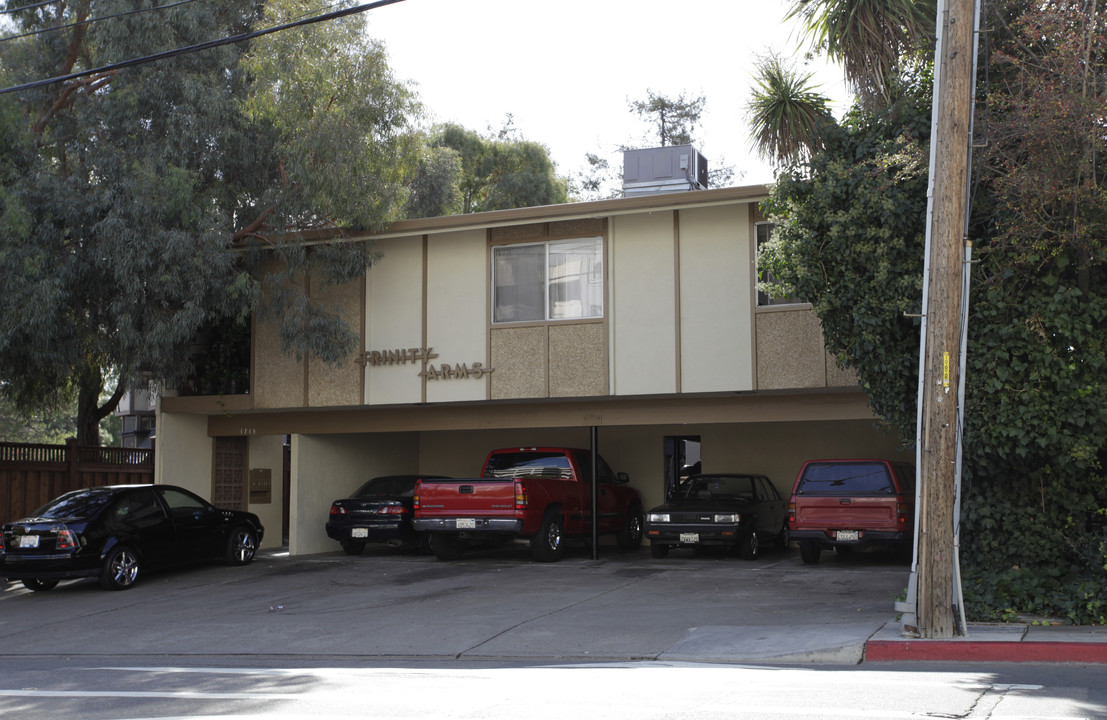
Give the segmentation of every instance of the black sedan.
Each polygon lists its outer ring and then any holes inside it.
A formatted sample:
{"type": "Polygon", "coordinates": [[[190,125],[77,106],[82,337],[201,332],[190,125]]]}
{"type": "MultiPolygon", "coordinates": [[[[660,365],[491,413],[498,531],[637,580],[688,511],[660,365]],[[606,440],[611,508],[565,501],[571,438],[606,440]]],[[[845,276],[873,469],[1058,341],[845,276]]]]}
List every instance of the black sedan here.
{"type": "Polygon", "coordinates": [[[219,509],[186,489],[161,484],[96,487],[78,490],[61,495],[35,511],[31,517],[4,524],[0,533],[0,577],[22,581],[25,587],[37,591],[51,590],[65,578],[97,577],[104,588],[114,590],[129,589],[143,570],[217,558],[231,565],[245,565],[252,560],[264,533],[258,517],[248,512],[219,509]]]}
{"type": "Polygon", "coordinates": [[[650,541],[652,557],[665,558],[672,547],[718,547],[740,551],[743,558],[752,560],[758,556],[762,540],[768,539],[783,549],[789,543],[786,519],[786,504],[771,482],[765,476],[738,474],[701,474],[691,476],[677,488],[668,502],[649,511],[646,516],[646,538],[650,541]]]}
{"type": "Polygon", "coordinates": [[[418,479],[447,479],[440,476],[422,475],[394,475],[374,478],[364,483],[351,497],[334,501],[330,509],[326,530],[328,537],[339,541],[344,551],[351,555],[360,555],[368,542],[385,543],[392,547],[407,546],[427,547],[427,540],[424,534],[416,532],[412,526],[414,486],[418,479]]]}

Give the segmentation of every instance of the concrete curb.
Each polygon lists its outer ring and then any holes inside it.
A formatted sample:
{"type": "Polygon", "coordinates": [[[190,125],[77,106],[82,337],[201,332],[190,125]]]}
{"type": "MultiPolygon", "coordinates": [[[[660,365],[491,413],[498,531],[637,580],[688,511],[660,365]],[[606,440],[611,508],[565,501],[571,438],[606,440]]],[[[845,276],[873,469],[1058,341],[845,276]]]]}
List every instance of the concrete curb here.
{"type": "Polygon", "coordinates": [[[902,624],[891,621],[867,641],[863,662],[978,662],[1107,664],[1107,628],[1095,627],[1043,627],[1023,625],[1000,625],[970,624],[967,637],[937,640],[904,637],[902,624]]]}

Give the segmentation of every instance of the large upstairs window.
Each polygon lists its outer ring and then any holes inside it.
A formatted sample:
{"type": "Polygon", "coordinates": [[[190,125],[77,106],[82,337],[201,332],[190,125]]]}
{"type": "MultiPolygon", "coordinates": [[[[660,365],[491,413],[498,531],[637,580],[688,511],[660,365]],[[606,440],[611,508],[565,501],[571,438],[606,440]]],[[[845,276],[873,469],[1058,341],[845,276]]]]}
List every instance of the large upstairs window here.
{"type": "Polygon", "coordinates": [[[492,251],[493,301],[493,323],[554,321],[603,317],[603,246],[601,237],[593,237],[528,244],[496,246],[492,251]]]}

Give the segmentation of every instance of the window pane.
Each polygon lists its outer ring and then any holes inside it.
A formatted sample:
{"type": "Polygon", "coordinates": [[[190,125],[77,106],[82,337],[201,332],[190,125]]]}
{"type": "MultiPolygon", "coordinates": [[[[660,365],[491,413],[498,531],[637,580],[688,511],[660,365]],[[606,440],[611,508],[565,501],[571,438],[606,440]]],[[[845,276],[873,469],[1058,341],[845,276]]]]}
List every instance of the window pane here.
{"type": "MultiPolygon", "coordinates": [[[[766,292],[759,289],[757,293],[757,306],[766,306],[804,303],[802,299],[794,296],[772,297],[766,292]]],[[[757,223],[756,228],[756,240],[758,249],[769,240],[773,223],[757,223]]],[[[758,282],[772,286],[777,283],[771,272],[764,270],[758,270],[758,282]]]]}
{"type": "Polygon", "coordinates": [[[493,303],[493,322],[545,321],[545,245],[527,245],[525,246],[499,247],[493,249],[494,294],[493,303]]]}
{"type": "Polygon", "coordinates": [[[550,275],[549,304],[551,320],[602,317],[603,311],[603,288],[602,249],[599,237],[565,242],[551,243],[549,247],[549,271],[550,275]]]}

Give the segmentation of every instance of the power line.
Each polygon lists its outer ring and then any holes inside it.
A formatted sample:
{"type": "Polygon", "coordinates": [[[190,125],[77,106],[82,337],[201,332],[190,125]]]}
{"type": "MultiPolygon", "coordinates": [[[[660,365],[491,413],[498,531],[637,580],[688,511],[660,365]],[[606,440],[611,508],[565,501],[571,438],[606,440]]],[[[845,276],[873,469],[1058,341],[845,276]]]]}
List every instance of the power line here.
{"type": "Polygon", "coordinates": [[[77,22],[45,28],[17,35],[7,36],[0,38],[0,42],[4,42],[54,31],[67,29],[91,24],[99,21],[108,20],[135,14],[164,10],[193,2],[196,0],[182,0],[171,4],[137,9],[109,15],[92,18],[77,22]]]}
{"type": "Polygon", "coordinates": [[[46,0],[46,1],[33,4],[12,9],[3,9],[0,13],[7,14],[13,14],[25,10],[34,9],[48,5],[55,4],[61,0],[46,0]]]}
{"type": "Polygon", "coordinates": [[[78,72],[0,89],[1,94],[31,89],[101,73],[113,71],[160,60],[236,43],[284,30],[343,17],[397,3],[404,0],[378,0],[374,2],[303,19],[264,29],[206,42],[128,60],[78,72]]]}

